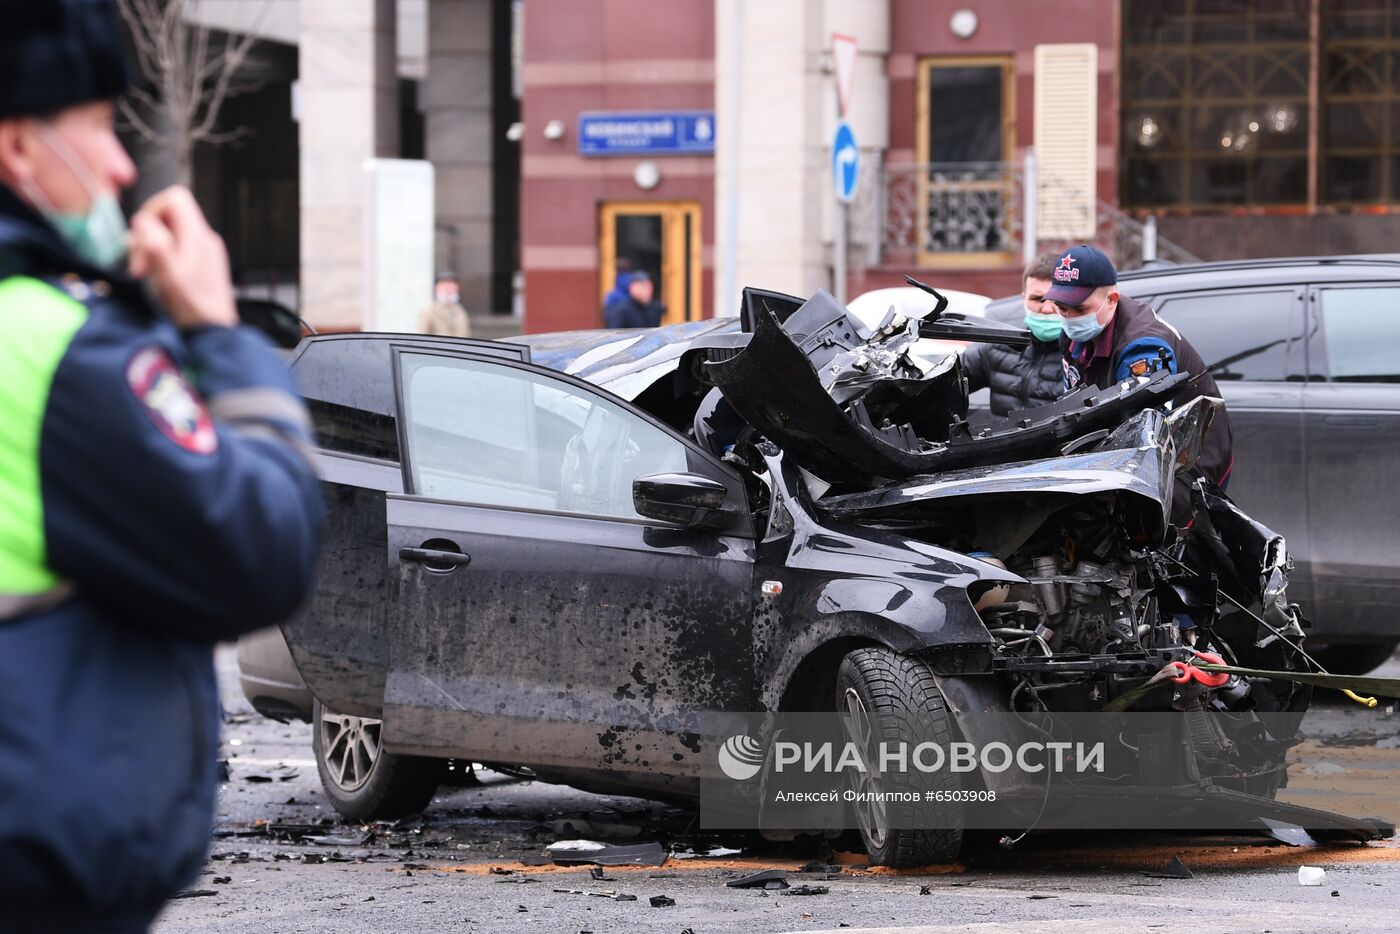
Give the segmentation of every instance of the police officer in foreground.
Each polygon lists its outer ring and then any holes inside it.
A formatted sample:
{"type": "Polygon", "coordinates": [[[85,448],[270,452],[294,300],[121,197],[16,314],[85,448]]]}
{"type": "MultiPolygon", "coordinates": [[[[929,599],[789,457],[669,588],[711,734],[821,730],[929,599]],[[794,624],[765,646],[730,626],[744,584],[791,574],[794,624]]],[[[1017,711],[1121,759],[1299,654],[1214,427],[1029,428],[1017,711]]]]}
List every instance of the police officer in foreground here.
{"type": "Polygon", "coordinates": [[[239,327],[225,249],[186,189],[170,189],[154,197],[132,218],[129,236],[116,196],[137,174],[113,131],[114,99],[126,89],[122,34],[111,0],[0,0],[0,401],[0,905],[3,930],[145,930],[167,898],[190,883],[203,865],[215,803],[219,713],[211,645],[286,618],[308,593],[319,546],[322,506],[309,451],[308,418],[284,366],[261,336],[239,327]]]}
{"type": "Polygon", "coordinates": [[[973,343],[962,355],[963,368],[969,383],[969,393],[990,386],[990,408],[994,415],[1004,416],[1011,412],[1054,402],[1063,392],[1064,380],[1060,346],[1061,322],[1058,307],[1044,297],[1052,285],[1051,276],[1060,259],[1057,252],[1040,254],[1023,271],[1022,296],[1025,312],[1024,323],[1032,336],[1031,344],[1020,349],[997,343],[973,343]]]}
{"type": "MultiPolygon", "coordinates": [[[[1174,327],[1162,320],[1148,304],[1118,293],[1116,268],[1100,249],[1082,244],[1062,252],[1051,275],[1053,284],[1044,297],[1059,307],[1064,331],[1061,341],[1066,392],[1085,384],[1105,388],[1126,379],[1148,375],[1161,361],[1172,373],[1185,372],[1199,378],[1177,399],[1178,405],[1203,395],[1220,398],[1219,390],[1198,353],[1174,327]]],[[[1222,408],[1208,430],[1197,468],[1222,488],[1226,486],[1233,466],[1232,437],[1228,417],[1222,408]]],[[[1189,492],[1179,481],[1173,503],[1173,519],[1179,523],[1189,518],[1189,492]]]]}

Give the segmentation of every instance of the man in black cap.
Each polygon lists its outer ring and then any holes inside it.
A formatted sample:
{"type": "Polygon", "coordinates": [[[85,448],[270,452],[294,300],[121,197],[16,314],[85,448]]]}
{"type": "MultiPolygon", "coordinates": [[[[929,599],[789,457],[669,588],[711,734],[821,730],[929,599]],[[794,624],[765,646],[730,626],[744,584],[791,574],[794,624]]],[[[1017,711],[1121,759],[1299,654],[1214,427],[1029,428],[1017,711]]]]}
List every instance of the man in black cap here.
{"type": "Polygon", "coordinates": [[[285,367],[262,336],[239,327],[226,251],[186,189],[160,192],[132,218],[130,233],[116,197],[137,175],[114,132],[114,99],[127,86],[121,32],[111,0],[0,0],[0,389],[0,757],[0,900],[5,931],[145,930],[166,899],[196,878],[208,844],[217,784],[218,704],[211,645],[287,617],[308,593],[318,552],[322,510],[306,414],[285,367]]]}
{"type": "MultiPolygon", "coordinates": [[[[1100,249],[1082,244],[1062,252],[1051,275],[1053,283],[1044,298],[1060,307],[1063,332],[1061,343],[1067,392],[1086,384],[1104,388],[1127,379],[1148,375],[1161,363],[1172,372],[1186,372],[1198,378],[1177,400],[1181,404],[1203,395],[1220,398],[1219,390],[1198,353],[1174,327],[1162,320],[1148,304],[1118,293],[1116,267],[1100,249]]],[[[1199,469],[1222,488],[1226,486],[1233,466],[1232,437],[1228,417],[1222,408],[1212,424],[1199,459],[1199,469]]],[[[1179,483],[1173,509],[1175,520],[1189,519],[1189,492],[1179,483]]]]}

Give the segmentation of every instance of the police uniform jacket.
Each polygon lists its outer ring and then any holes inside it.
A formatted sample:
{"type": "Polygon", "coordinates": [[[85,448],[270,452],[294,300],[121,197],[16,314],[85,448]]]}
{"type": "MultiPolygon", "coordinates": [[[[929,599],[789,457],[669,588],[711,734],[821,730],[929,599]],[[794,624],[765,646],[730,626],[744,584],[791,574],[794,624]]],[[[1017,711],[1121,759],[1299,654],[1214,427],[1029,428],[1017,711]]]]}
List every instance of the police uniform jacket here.
{"type": "Polygon", "coordinates": [[[163,900],[190,883],[202,866],[214,814],[219,716],[211,649],[214,643],[284,620],[308,594],[319,547],[323,505],[311,460],[309,422],[285,367],[262,336],[243,328],[211,327],[181,332],[149,301],[139,283],[85,266],[41,217],[0,186],[0,633],[0,897],[10,914],[40,904],[53,929],[65,929],[61,910],[119,919],[153,915],[163,900]]]}

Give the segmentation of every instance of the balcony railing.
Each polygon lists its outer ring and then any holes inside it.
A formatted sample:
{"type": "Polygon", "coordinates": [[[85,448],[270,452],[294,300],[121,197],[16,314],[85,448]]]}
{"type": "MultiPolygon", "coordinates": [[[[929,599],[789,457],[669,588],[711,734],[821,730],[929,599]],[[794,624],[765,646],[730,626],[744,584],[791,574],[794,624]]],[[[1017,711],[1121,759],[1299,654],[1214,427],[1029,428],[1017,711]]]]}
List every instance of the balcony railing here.
{"type": "Polygon", "coordinates": [[[1034,177],[1034,163],[946,163],[876,167],[871,184],[863,184],[851,214],[852,241],[864,247],[862,257],[866,265],[918,265],[952,267],[1019,266],[1024,258],[1089,240],[1104,248],[1122,270],[1141,267],[1155,240],[1155,258],[1177,263],[1198,262],[1198,258],[1179,245],[1154,234],[1144,222],[1097,198],[1085,198],[1050,179],[1031,180],[1038,195],[1033,204],[1027,204],[1027,168],[1034,177]],[[1038,236],[1028,250],[1025,244],[1027,210],[1044,218],[1035,224],[1038,231],[1079,231],[1079,236],[1038,236]]]}

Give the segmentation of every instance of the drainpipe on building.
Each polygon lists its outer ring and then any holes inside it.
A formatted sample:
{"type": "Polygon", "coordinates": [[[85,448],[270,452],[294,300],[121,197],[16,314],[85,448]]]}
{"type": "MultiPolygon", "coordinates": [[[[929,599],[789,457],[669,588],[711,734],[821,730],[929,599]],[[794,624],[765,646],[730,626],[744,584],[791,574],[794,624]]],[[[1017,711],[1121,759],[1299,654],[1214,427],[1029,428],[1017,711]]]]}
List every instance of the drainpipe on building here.
{"type": "Polygon", "coordinates": [[[1038,201],[1039,191],[1035,153],[1033,148],[1027,148],[1024,157],[1022,186],[1023,190],[1022,243],[1023,265],[1028,267],[1038,254],[1038,201]]]}
{"type": "Polygon", "coordinates": [[[723,210],[723,243],[718,294],[712,302],[716,315],[737,314],[739,304],[736,280],[739,197],[740,129],[742,125],[741,109],[743,100],[742,81],[744,58],[744,0],[726,0],[733,3],[732,27],[729,41],[733,57],[728,99],[729,118],[725,130],[719,137],[716,144],[723,149],[723,166],[727,181],[723,210]]]}
{"type": "Polygon", "coordinates": [[[1144,264],[1157,259],[1157,226],[1155,215],[1149,215],[1144,221],[1142,235],[1142,260],[1144,264]]]}

